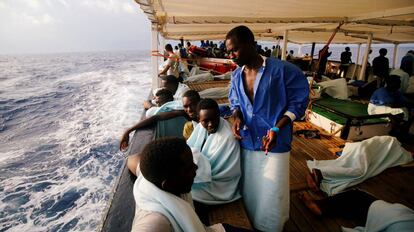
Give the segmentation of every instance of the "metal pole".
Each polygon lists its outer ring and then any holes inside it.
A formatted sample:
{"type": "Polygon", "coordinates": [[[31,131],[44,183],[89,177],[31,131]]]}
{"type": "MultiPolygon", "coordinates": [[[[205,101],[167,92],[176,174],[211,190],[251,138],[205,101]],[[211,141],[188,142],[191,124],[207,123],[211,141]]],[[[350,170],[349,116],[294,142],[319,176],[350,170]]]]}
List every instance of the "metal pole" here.
{"type": "Polygon", "coordinates": [[[282,60],[286,60],[287,42],[288,44],[288,30],[285,30],[284,33],[284,41],[282,50],[281,59],[282,60]]]}
{"type": "MultiPolygon", "coordinates": [[[[159,84],[158,75],[159,69],[158,71],[159,64],[158,66],[159,57],[157,56],[151,56],[151,67],[152,89],[154,89],[158,88],[159,84]]],[[[162,55],[163,51],[159,51],[158,47],[158,44],[159,34],[157,30],[157,26],[156,24],[152,24],[151,27],[151,49],[152,53],[158,52],[158,50],[162,55]]]]}
{"type": "Polygon", "coordinates": [[[356,62],[355,60],[355,65],[352,76],[352,79],[356,78],[355,77],[356,69],[357,71],[359,61],[360,53],[361,44],[358,44],[357,55],[356,62]]]}
{"type": "Polygon", "coordinates": [[[309,70],[312,71],[312,65],[314,57],[315,47],[315,42],[312,43],[310,58],[311,56],[311,59],[309,65],[309,70]]]}
{"type": "Polygon", "coordinates": [[[366,49],[362,64],[362,65],[359,77],[358,79],[360,80],[364,80],[367,64],[369,53],[371,46],[373,34],[369,34],[368,36],[366,49]]]}
{"type": "Polygon", "coordinates": [[[393,67],[395,70],[396,65],[396,61],[398,48],[398,44],[396,44],[398,43],[394,44],[393,59],[393,67]]]}

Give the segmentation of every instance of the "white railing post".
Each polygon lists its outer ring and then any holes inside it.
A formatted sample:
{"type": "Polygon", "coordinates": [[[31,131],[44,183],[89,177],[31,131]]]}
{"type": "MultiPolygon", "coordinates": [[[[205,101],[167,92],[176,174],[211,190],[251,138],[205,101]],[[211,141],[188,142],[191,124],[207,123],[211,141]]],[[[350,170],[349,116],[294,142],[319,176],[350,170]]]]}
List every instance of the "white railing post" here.
{"type": "Polygon", "coordinates": [[[368,60],[369,52],[371,48],[372,39],[373,37],[372,33],[368,35],[366,50],[364,56],[360,73],[358,80],[364,80],[365,76],[366,69],[368,60]]]}
{"type": "Polygon", "coordinates": [[[282,60],[286,60],[287,42],[288,44],[288,30],[285,30],[284,33],[284,39],[283,37],[284,41],[282,50],[281,59],[282,60]]]}
{"type": "Polygon", "coordinates": [[[398,48],[398,44],[396,44],[398,43],[394,44],[393,59],[393,66],[392,66],[395,70],[396,64],[397,52],[398,48]]]}
{"type": "Polygon", "coordinates": [[[157,25],[152,23],[151,28],[151,71],[152,85],[152,89],[154,89],[158,88],[159,84],[158,75],[159,69],[158,71],[159,63],[158,65],[159,57],[157,56],[152,55],[154,54],[161,53],[162,55],[162,51],[159,51],[158,46],[159,32],[158,34],[157,25]]]}

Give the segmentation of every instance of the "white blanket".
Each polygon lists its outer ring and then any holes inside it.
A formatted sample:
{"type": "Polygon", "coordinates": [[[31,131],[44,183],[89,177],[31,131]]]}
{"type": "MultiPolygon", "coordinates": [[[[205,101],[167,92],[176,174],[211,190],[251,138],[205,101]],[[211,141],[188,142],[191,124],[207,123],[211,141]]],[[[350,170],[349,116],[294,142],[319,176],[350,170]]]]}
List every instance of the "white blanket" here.
{"type": "Polygon", "coordinates": [[[401,204],[392,204],[381,200],[377,200],[371,204],[368,213],[367,217],[367,221],[365,227],[357,227],[352,229],[348,228],[342,228],[342,231],[347,232],[361,232],[365,231],[370,232],[412,232],[414,229],[414,211],[411,209],[401,204]]]}
{"type": "Polygon", "coordinates": [[[369,115],[384,114],[391,114],[393,115],[404,114],[404,116],[403,120],[407,121],[409,117],[409,114],[407,108],[394,108],[387,106],[381,105],[377,105],[370,103],[368,105],[367,111],[369,115]]]}
{"type": "Polygon", "coordinates": [[[214,80],[213,75],[211,73],[207,72],[208,73],[204,73],[193,75],[194,76],[189,76],[185,81],[185,82],[202,83],[200,82],[210,81],[214,80]]]}
{"type": "Polygon", "coordinates": [[[413,160],[411,153],[402,148],[401,145],[396,138],[389,136],[377,136],[360,142],[350,143],[346,143],[341,156],[334,160],[319,160],[307,161],[308,168],[311,170],[315,168],[321,171],[323,178],[320,186],[321,190],[325,192],[329,195],[334,195],[346,189],[347,188],[358,184],[369,178],[377,175],[388,168],[408,163],[413,160]]]}
{"type": "Polygon", "coordinates": [[[343,78],[338,78],[340,79],[330,80],[318,83],[318,85],[322,87],[323,89],[322,91],[326,92],[328,95],[334,98],[345,100],[348,99],[348,92],[347,83],[345,79],[343,78]]]}
{"type": "Polygon", "coordinates": [[[141,209],[160,213],[168,218],[175,232],[183,231],[206,231],[205,227],[199,219],[190,202],[189,202],[191,198],[185,197],[188,201],[172,194],[164,191],[145,179],[142,175],[138,175],[138,177],[134,184],[133,193],[136,204],[141,209]]]}
{"type": "Polygon", "coordinates": [[[238,142],[233,136],[229,123],[220,117],[220,124],[216,133],[208,135],[206,129],[199,123],[195,128],[187,143],[192,149],[200,152],[209,162],[211,166],[211,182],[199,183],[193,184],[192,191],[193,199],[206,204],[220,204],[234,201],[240,198],[239,189],[238,190],[240,175],[241,177],[240,158],[240,147],[238,142]]]}
{"type": "Polygon", "coordinates": [[[229,86],[225,87],[221,87],[213,88],[206,89],[200,92],[199,93],[201,98],[210,98],[214,99],[227,98],[229,94],[229,86]]]}

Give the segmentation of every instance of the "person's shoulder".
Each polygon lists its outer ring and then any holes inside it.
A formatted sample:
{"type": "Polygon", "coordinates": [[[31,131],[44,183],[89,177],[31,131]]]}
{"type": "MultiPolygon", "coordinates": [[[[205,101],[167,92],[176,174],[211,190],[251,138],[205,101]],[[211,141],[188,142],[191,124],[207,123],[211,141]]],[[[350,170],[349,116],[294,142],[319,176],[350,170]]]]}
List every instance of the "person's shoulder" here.
{"type": "Polygon", "coordinates": [[[160,213],[152,211],[140,210],[136,216],[134,220],[133,225],[131,231],[148,232],[169,232],[173,231],[173,228],[170,222],[167,217],[160,213]]]}

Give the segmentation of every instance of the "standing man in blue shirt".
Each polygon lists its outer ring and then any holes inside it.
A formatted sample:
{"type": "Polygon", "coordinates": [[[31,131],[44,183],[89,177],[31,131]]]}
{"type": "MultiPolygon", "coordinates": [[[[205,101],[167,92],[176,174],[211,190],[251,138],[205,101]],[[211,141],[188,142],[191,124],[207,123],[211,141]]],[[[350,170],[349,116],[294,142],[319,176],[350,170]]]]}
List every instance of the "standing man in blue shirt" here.
{"type": "Polygon", "coordinates": [[[234,119],[233,130],[234,136],[240,140],[242,150],[241,154],[242,168],[242,192],[247,211],[256,229],[262,231],[282,231],[283,227],[289,216],[289,156],[291,148],[292,134],[292,123],[296,118],[300,118],[304,115],[308,102],[309,90],[308,83],[301,70],[292,64],[273,58],[266,58],[259,55],[255,47],[254,36],[250,29],[245,26],[238,26],[229,31],[226,37],[226,48],[236,56],[235,62],[240,66],[233,72],[229,97],[234,119]]]}

